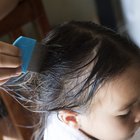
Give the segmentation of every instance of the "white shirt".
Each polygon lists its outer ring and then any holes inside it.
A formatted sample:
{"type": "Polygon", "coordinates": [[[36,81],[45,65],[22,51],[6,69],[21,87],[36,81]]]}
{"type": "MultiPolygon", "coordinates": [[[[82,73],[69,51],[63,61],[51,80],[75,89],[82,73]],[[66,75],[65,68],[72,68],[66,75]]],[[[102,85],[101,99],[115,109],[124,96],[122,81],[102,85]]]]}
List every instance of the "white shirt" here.
{"type": "Polygon", "coordinates": [[[49,117],[48,117],[46,129],[45,128],[44,140],[91,140],[88,138],[78,130],[71,127],[67,125],[59,120],[56,113],[51,114],[49,117]]]}

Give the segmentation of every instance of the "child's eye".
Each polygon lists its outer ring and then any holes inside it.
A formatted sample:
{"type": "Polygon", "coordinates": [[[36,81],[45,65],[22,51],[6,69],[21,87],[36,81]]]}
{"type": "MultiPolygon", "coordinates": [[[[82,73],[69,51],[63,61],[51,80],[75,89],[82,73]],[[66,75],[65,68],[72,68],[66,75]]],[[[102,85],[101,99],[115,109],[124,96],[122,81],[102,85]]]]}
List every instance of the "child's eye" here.
{"type": "Polygon", "coordinates": [[[131,114],[131,110],[129,111],[125,114],[121,115],[118,116],[124,118],[125,118],[129,116],[131,114]]]}

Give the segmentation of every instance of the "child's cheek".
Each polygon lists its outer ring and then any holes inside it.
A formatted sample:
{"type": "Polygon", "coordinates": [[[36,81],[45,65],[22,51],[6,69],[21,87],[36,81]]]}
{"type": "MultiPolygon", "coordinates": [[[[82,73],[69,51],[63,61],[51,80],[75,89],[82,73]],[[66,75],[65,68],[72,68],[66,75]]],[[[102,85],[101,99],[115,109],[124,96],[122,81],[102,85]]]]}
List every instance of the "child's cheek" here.
{"type": "Polygon", "coordinates": [[[117,121],[116,126],[118,129],[119,130],[121,131],[118,133],[122,133],[122,135],[126,135],[126,136],[130,134],[134,131],[135,128],[133,118],[132,117],[124,118],[119,117],[117,118],[116,119],[116,123],[117,121]]]}

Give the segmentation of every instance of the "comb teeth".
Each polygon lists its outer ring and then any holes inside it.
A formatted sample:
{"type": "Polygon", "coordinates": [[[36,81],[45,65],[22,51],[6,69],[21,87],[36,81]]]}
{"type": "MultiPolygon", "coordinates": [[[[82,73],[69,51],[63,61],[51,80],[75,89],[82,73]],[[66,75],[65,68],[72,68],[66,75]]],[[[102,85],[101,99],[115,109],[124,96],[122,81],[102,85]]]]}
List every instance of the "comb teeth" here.
{"type": "Polygon", "coordinates": [[[31,60],[28,67],[28,71],[40,72],[41,67],[43,62],[45,59],[44,59],[46,55],[47,51],[46,47],[42,45],[39,43],[38,42],[34,48],[32,55],[31,60]]]}
{"type": "Polygon", "coordinates": [[[21,65],[22,71],[23,73],[27,73],[25,72],[30,71],[39,72],[40,70],[41,65],[43,61],[44,56],[46,52],[46,48],[45,46],[41,46],[41,44],[39,45],[36,40],[31,38],[21,36],[15,40],[13,44],[15,46],[19,48],[21,52],[22,66],[21,65]]]}

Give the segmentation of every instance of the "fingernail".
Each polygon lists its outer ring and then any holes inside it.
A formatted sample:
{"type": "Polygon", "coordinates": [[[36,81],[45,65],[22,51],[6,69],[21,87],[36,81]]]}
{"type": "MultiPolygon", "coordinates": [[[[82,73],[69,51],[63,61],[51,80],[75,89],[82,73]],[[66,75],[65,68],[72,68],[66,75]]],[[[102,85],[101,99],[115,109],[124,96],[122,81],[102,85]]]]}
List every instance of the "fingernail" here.
{"type": "Polygon", "coordinates": [[[20,73],[16,73],[15,76],[18,76],[22,74],[22,72],[18,72],[20,73]]]}
{"type": "Polygon", "coordinates": [[[20,66],[18,69],[17,67],[16,74],[19,75],[22,73],[22,70],[20,66]]]}
{"type": "Polygon", "coordinates": [[[23,73],[17,73],[11,76],[12,77],[17,77],[21,75],[23,73]]]}

